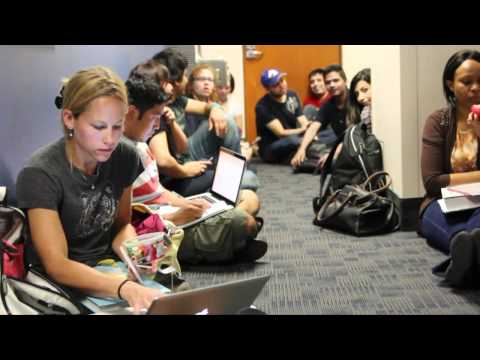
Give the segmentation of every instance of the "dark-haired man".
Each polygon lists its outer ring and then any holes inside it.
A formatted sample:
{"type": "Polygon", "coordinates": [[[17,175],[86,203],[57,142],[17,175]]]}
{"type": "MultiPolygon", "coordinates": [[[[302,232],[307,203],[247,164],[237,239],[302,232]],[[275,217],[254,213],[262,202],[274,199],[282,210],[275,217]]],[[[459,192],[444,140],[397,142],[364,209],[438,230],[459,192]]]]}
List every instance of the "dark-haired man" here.
{"type": "MultiPolygon", "coordinates": [[[[306,155],[306,151],[308,147],[320,130],[327,128],[330,124],[337,137],[341,137],[346,129],[346,120],[349,92],[347,85],[347,81],[345,73],[341,66],[336,64],[325,67],[325,82],[327,89],[332,98],[320,108],[318,115],[306,132],[300,145],[291,163],[292,167],[296,167],[304,161],[306,155]]],[[[325,154],[319,161],[322,166],[329,154],[325,154]]]]}
{"type": "Polygon", "coordinates": [[[261,139],[259,143],[259,152],[260,156],[265,162],[274,163],[283,163],[288,162],[302,141],[302,136],[310,124],[308,120],[302,112],[302,108],[300,100],[298,96],[295,92],[288,90],[288,85],[286,79],[287,74],[282,72],[278,69],[266,69],[261,76],[261,82],[267,93],[266,95],[259,100],[256,106],[256,120],[257,132],[261,139]]]}

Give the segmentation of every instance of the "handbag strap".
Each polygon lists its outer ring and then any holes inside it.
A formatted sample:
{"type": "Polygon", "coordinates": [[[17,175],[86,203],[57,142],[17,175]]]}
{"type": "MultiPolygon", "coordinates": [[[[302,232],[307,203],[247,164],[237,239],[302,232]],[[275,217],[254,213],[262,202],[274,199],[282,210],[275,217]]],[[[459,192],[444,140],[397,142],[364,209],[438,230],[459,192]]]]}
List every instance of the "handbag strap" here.
{"type": "Polygon", "coordinates": [[[365,182],[360,185],[361,188],[365,190],[375,194],[380,193],[387,190],[391,186],[392,182],[392,180],[390,174],[384,171],[379,171],[369,176],[365,181],[365,182]],[[377,178],[382,177],[380,176],[384,176],[386,179],[386,183],[384,183],[380,188],[373,190],[369,190],[372,189],[373,181],[377,178]]]}
{"type": "Polygon", "coordinates": [[[353,192],[350,192],[343,202],[340,205],[334,212],[326,217],[323,217],[325,212],[328,207],[338,196],[342,191],[343,190],[338,190],[334,193],[333,193],[323,205],[320,210],[317,216],[317,221],[318,225],[321,225],[329,220],[330,220],[335,217],[344,209],[346,205],[350,200],[356,196],[353,192]]]}

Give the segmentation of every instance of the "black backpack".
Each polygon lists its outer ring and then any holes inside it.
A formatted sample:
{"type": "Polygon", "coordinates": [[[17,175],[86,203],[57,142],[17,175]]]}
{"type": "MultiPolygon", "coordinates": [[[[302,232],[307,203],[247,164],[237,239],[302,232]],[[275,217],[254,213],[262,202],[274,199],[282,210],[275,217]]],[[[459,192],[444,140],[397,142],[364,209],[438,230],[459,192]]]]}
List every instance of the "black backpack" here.
{"type": "MultiPolygon", "coordinates": [[[[328,196],[347,185],[359,185],[364,183],[371,175],[383,171],[383,161],[381,145],[375,135],[368,133],[367,128],[364,124],[358,124],[350,126],[334,145],[329,155],[321,172],[320,185],[320,196],[314,199],[314,207],[316,214],[328,196]],[[334,156],[337,149],[340,144],[344,144],[337,159],[334,162],[334,156]]],[[[381,188],[386,184],[386,180],[383,176],[375,179],[374,183],[369,185],[371,191],[381,188]]]]}

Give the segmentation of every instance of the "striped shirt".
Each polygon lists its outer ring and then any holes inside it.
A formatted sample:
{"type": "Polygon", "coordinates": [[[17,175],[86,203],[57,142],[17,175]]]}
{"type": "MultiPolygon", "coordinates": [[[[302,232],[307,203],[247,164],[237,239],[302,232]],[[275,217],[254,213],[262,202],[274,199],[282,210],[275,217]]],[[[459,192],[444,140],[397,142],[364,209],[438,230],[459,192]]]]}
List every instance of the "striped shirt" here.
{"type": "Polygon", "coordinates": [[[166,199],[167,191],[160,182],[157,163],[151,151],[146,143],[138,142],[136,144],[137,152],[141,159],[144,169],[144,170],[138,177],[133,184],[133,203],[156,204],[169,204],[166,199]]]}

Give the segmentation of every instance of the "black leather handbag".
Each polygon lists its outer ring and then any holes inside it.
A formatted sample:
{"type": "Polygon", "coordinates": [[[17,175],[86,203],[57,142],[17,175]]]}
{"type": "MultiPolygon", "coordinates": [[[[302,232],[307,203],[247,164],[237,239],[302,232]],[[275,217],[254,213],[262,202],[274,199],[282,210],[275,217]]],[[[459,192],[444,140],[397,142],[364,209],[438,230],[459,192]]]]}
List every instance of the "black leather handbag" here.
{"type": "Polygon", "coordinates": [[[358,236],[365,236],[385,233],[394,231],[399,228],[399,217],[393,201],[388,198],[378,195],[385,191],[390,185],[390,180],[384,186],[373,191],[366,190],[369,186],[376,178],[389,176],[384,172],[379,172],[369,177],[365,183],[358,185],[345,185],[343,188],[336,191],[322,204],[316,204],[314,199],[314,208],[316,212],[316,216],[313,223],[318,226],[351,234],[358,236]]]}

